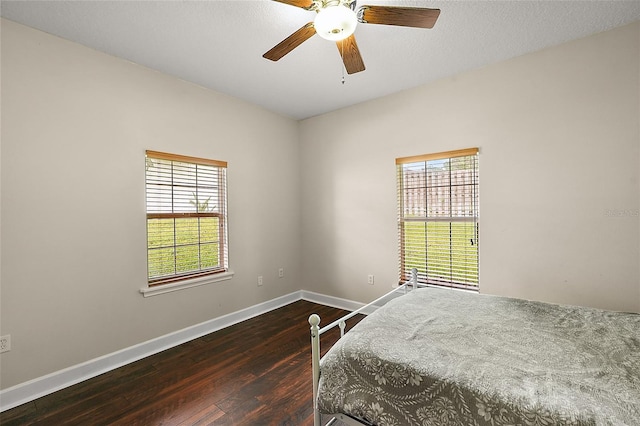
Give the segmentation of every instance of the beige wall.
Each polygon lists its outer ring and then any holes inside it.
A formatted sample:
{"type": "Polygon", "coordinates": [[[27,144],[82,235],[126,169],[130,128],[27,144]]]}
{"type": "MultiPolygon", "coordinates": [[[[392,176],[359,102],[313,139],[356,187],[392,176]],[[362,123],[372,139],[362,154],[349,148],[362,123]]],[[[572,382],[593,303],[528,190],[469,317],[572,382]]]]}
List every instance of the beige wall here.
{"type": "Polygon", "coordinates": [[[242,102],[2,19],[2,152],[1,175],[2,210],[1,317],[2,334],[12,334],[12,350],[1,355],[2,388],[8,387],[300,289],[299,182],[296,164],[298,157],[298,123],[242,102]],[[236,274],[232,280],[147,298],[137,291],[146,284],[144,178],[144,149],[156,150],[228,161],[230,265],[236,274]],[[256,287],[257,275],[264,275],[264,287],[256,287]],[[285,277],[277,279],[278,267],[285,268],[285,277]]]}
{"type": "Polygon", "coordinates": [[[471,147],[480,147],[480,292],[614,309],[640,311],[639,234],[639,171],[640,161],[639,100],[640,22],[635,24],[466,73],[412,90],[301,122],[303,183],[303,267],[307,289],[365,302],[385,292],[397,278],[397,246],[394,158],[471,147]],[[367,285],[367,274],[376,276],[375,286],[367,285]]]}
{"type": "Polygon", "coordinates": [[[1,333],[11,333],[13,349],[1,357],[2,389],[299,289],[365,302],[387,291],[397,279],[397,247],[394,158],[475,146],[481,148],[481,292],[552,301],[640,311],[640,218],[632,213],[640,208],[640,23],[436,82],[410,91],[298,123],[234,99],[27,28],[2,19],[1,274],[1,333]],[[236,274],[233,280],[144,299],[137,291],[145,282],[144,149],[160,150],[229,161],[230,263],[236,274]],[[265,276],[265,286],[256,288],[256,276],[265,276]],[[375,286],[366,284],[368,273],[376,276],[375,286]],[[285,278],[277,279],[277,267],[285,267],[285,278]]]}

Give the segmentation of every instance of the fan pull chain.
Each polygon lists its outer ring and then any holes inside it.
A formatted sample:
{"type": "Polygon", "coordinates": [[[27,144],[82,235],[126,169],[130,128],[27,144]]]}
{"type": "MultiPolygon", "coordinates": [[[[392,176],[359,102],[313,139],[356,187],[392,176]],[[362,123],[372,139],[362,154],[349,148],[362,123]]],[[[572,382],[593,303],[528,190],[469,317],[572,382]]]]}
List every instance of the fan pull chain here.
{"type": "Polygon", "coordinates": [[[342,62],[341,66],[342,74],[342,78],[341,82],[343,86],[345,83],[345,75],[344,56],[344,39],[342,39],[341,42],[341,47],[342,55],[341,53],[342,62]]]}

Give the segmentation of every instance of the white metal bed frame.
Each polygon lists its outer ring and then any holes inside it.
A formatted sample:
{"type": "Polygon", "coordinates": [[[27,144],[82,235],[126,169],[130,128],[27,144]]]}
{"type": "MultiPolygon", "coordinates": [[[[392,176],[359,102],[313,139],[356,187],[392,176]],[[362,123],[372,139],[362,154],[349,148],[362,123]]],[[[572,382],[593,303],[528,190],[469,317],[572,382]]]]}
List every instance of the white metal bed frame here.
{"type": "MultiPolygon", "coordinates": [[[[340,328],[340,339],[344,336],[347,320],[368,309],[385,299],[389,298],[393,294],[402,291],[406,294],[409,288],[414,289],[418,287],[417,269],[413,268],[411,272],[411,279],[375,300],[350,313],[322,328],[319,328],[320,318],[317,314],[312,314],[308,320],[311,327],[312,372],[313,386],[314,426],[322,426],[321,414],[317,408],[318,385],[320,374],[320,335],[337,326],[340,328]]],[[[331,414],[332,418],[327,422],[325,426],[329,426],[339,420],[348,425],[356,426],[367,425],[369,424],[362,421],[341,413],[331,414]]]]}

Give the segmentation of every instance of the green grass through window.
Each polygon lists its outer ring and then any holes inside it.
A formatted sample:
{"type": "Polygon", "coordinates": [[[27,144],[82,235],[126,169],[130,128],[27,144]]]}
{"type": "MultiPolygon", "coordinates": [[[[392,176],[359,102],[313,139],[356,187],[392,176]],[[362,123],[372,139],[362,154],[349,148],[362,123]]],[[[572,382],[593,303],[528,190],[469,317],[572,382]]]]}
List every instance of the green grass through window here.
{"type": "Polygon", "coordinates": [[[216,268],[221,266],[219,232],[219,217],[202,217],[200,218],[160,219],[147,219],[148,245],[148,277],[152,279],[171,275],[216,268]]]}
{"type": "Polygon", "coordinates": [[[476,226],[475,222],[410,222],[403,222],[404,271],[408,271],[416,267],[420,277],[426,277],[426,281],[449,281],[455,284],[478,286],[478,256],[476,226]]]}

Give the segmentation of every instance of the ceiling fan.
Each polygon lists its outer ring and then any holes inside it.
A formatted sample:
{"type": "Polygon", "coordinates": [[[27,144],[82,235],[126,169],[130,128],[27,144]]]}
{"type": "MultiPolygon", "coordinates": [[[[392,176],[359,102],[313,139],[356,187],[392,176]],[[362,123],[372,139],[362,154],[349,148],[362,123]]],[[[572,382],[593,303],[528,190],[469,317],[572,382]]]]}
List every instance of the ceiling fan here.
{"type": "Polygon", "coordinates": [[[440,13],[439,9],[408,7],[382,6],[362,6],[356,10],[356,0],[272,0],[282,3],[317,12],[315,20],[306,24],[263,55],[266,59],[277,61],[297,47],[316,33],[325,39],[335,41],[348,74],[360,72],[366,69],[353,34],[357,23],[392,25],[422,28],[433,28],[440,13]]]}

